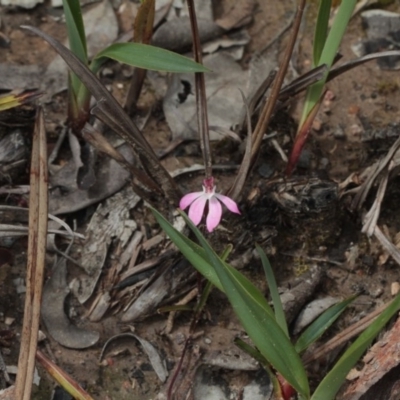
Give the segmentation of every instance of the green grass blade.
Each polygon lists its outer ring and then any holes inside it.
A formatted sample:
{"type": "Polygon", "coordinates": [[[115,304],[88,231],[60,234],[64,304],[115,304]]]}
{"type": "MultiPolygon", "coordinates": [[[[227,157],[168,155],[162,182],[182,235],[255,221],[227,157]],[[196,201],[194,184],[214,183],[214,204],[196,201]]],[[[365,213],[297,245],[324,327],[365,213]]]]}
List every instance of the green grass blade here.
{"type": "MultiPolygon", "coordinates": [[[[63,0],[63,5],[65,16],[68,36],[70,49],[83,63],[88,64],[86,42],[86,40],[83,19],[82,18],[82,13],[79,0],[63,0]]],[[[81,83],[75,74],[71,73],[71,83],[75,96],[77,98],[81,83]]]]}
{"type": "Polygon", "coordinates": [[[256,243],[256,249],[260,256],[266,277],[267,281],[269,287],[275,315],[276,320],[278,324],[289,339],[289,334],[285,316],[275,277],[271,266],[267,257],[265,253],[260,246],[256,243]]]}
{"type": "Polygon", "coordinates": [[[320,0],[319,8],[316,23],[314,35],[313,52],[313,67],[320,66],[320,61],[321,56],[326,40],[328,31],[328,27],[330,14],[332,0],[320,0]]]}
{"type": "Polygon", "coordinates": [[[97,54],[94,61],[97,69],[100,63],[105,61],[101,59],[109,58],[117,61],[123,63],[143,69],[161,71],[181,73],[208,72],[210,71],[202,65],[197,63],[191,59],[170,51],[153,46],[140,43],[116,43],[111,45],[97,54]]]}
{"type": "Polygon", "coordinates": [[[357,296],[353,296],[333,306],[328,309],[322,314],[312,323],[308,327],[301,335],[296,342],[295,347],[298,353],[302,353],[304,351],[324,333],[336,320],[347,307],[357,296]]]}
{"type": "MultiPolygon", "coordinates": [[[[201,245],[207,254],[209,261],[215,269],[227,296],[236,314],[251,339],[260,352],[283,377],[303,396],[309,398],[309,388],[306,373],[299,356],[295,350],[293,345],[277,323],[275,319],[249,294],[249,290],[242,285],[240,280],[232,272],[220,259],[210,246],[199,230],[192,223],[187,216],[182,213],[183,217],[190,228],[195,234],[201,245]]],[[[257,291],[254,285],[252,290],[257,291]]]]}
{"type": "Polygon", "coordinates": [[[73,51],[83,62],[87,62],[87,57],[86,38],[82,13],[79,0],[63,0],[63,5],[67,27],[68,35],[71,47],[71,51],[73,51]]]}
{"type": "MultiPolygon", "coordinates": [[[[327,38],[319,60],[319,65],[326,64],[330,69],[348,24],[357,1],[358,0],[347,0],[341,2],[336,16],[327,38]]],[[[323,79],[310,87],[307,91],[306,99],[300,124],[301,126],[313,107],[318,101],[323,91],[326,79],[328,73],[326,73],[323,79]]]]}
{"type": "MultiPolygon", "coordinates": [[[[189,262],[207,279],[222,292],[226,292],[223,287],[215,270],[210,263],[204,249],[180,233],[156,210],[152,208],[152,211],[158,223],[174,243],[189,262]]],[[[259,290],[255,289],[253,284],[249,280],[233,267],[226,263],[223,263],[241,283],[246,290],[249,296],[263,308],[265,312],[274,318],[274,314],[266,299],[259,290]]]]}
{"type": "MultiPolygon", "coordinates": [[[[202,311],[205,306],[206,303],[211,292],[213,287],[214,287],[212,284],[208,279],[206,285],[203,290],[199,301],[196,307],[196,313],[198,313],[202,311]]],[[[229,244],[224,250],[220,257],[221,257],[221,260],[226,261],[233,248],[232,244],[229,244]]]]}
{"type": "Polygon", "coordinates": [[[348,373],[354,366],[365,351],[370,345],[374,339],[384,327],[387,323],[400,309],[400,295],[398,295],[392,302],[380,315],[358,338],[347,350],[325,377],[312,395],[311,400],[333,400],[342,385],[343,384],[348,373]]]}

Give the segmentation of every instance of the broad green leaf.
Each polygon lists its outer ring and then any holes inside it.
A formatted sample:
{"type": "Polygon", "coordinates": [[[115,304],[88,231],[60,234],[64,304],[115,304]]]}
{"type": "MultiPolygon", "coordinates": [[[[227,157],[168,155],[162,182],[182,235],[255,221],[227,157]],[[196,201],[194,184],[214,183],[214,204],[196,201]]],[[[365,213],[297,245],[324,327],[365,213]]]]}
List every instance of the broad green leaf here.
{"type": "Polygon", "coordinates": [[[324,47],[327,36],[329,20],[332,0],[320,0],[319,8],[316,23],[314,35],[313,52],[313,68],[320,65],[319,61],[324,47]]]}
{"type": "MultiPolygon", "coordinates": [[[[216,272],[210,263],[204,249],[180,233],[156,210],[152,208],[152,211],[157,221],[161,227],[180,250],[187,260],[207,279],[222,292],[225,292],[224,287],[222,285],[216,272]]],[[[274,315],[272,310],[262,293],[257,289],[254,286],[247,278],[234,268],[225,262],[224,264],[241,283],[243,287],[247,290],[248,295],[264,309],[273,319],[274,315]]]]}
{"type": "Polygon", "coordinates": [[[358,338],[347,350],[325,377],[312,395],[311,400],[333,400],[345,380],[348,373],[359,360],[365,351],[370,345],[374,339],[389,321],[400,309],[400,295],[397,295],[395,299],[392,302],[380,315],[358,338]]]}
{"type": "Polygon", "coordinates": [[[144,69],[170,72],[183,73],[208,72],[209,70],[202,65],[197,63],[191,59],[170,51],[153,46],[140,43],[114,43],[96,55],[91,66],[92,71],[96,72],[104,61],[108,58],[133,66],[144,69]]]}
{"type": "MultiPolygon", "coordinates": [[[[319,65],[326,64],[330,69],[348,24],[357,1],[358,0],[347,0],[341,2],[338,11],[323,48],[319,61],[319,65]]],[[[306,100],[304,106],[300,124],[300,128],[308,115],[314,106],[319,100],[323,91],[327,75],[326,73],[323,79],[310,87],[307,91],[306,100]]]]}
{"type": "Polygon", "coordinates": [[[256,249],[260,256],[265,273],[271,296],[276,320],[279,325],[283,331],[289,339],[289,334],[285,316],[278,288],[274,274],[271,266],[267,257],[265,253],[260,246],[256,243],[256,249]]]}
{"type": "Polygon", "coordinates": [[[181,213],[190,228],[195,234],[201,245],[205,251],[209,261],[214,268],[229,300],[236,314],[250,338],[261,353],[271,364],[302,396],[309,397],[309,389],[307,377],[303,366],[299,356],[289,340],[277,323],[274,317],[270,315],[260,303],[254,300],[252,293],[258,290],[254,287],[249,291],[249,287],[244,287],[236,274],[224,264],[213,250],[200,232],[183,212],[181,213]]]}
{"type": "Polygon", "coordinates": [[[302,353],[304,351],[324,333],[335,321],[347,307],[357,296],[353,296],[333,306],[328,309],[309,325],[305,331],[301,335],[297,341],[295,347],[298,353],[302,353]]]}

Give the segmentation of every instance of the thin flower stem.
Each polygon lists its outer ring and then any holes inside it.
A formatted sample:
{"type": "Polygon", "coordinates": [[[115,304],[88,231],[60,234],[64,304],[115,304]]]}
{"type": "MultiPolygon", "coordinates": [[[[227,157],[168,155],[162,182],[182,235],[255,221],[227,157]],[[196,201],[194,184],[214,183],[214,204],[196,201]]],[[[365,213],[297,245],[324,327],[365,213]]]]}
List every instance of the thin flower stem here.
{"type": "Polygon", "coordinates": [[[270,97],[268,99],[261,113],[261,115],[258,121],[253,134],[253,142],[251,158],[251,165],[253,166],[256,160],[260,147],[263,136],[269,123],[276,104],[277,99],[289,64],[300,26],[305,6],[306,0],[299,0],[299,2],[292,30],[288,46],[285,52],[283,60],[273,84],[270,97]]]}
{"type": "MultiPolygon", "coordinates": [[[[205,169],[205,178],[208,179],[212,177],[212,162],[210,146],[209,131],[207,107],[204,73],[195,73],[195,89],[197,117],[200,141],[200,145],[202,150],[205,169]]],[[[187,3],[189,12],[193,41],[193,49],[195,61],[202,64],[202,52],[195,10],[194,1],[192,0],[187,0],[187,3]]]]}

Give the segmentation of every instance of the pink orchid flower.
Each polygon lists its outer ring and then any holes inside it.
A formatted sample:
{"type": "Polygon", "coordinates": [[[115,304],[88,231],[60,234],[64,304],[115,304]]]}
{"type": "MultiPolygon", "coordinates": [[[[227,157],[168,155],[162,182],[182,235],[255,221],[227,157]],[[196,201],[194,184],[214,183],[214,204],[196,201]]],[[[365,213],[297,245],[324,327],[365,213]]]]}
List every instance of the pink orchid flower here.
{"type": "Polygon", "coordinates": [[[203,181],[203,192],[194,192],[184,195],[180,201],[180,207],[183,211],[189,206],[189,211],[188,215],[192,222],[197,226],[200,222],[202,218],[207,201],[208,201],[208,212],[206,220],[206,226],[208,231],[211,232],[217,227],[221,220],[222,214],[222,208],[221,201],[232,213],[240,214],[237,204],[230,198],[221,194],[215,193],[216,188],[214,184],[214,180],[212,177],[203,181]]]}

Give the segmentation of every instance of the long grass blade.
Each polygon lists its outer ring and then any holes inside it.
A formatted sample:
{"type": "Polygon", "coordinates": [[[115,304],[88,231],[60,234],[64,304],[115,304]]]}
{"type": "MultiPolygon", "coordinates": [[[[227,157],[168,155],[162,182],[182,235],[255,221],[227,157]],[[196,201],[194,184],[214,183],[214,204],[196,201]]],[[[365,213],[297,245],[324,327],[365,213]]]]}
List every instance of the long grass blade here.
{"type": "MultiPolygon", "coordinates": [[[[63,0],[63,6],[67,28],[70,49],[86,66],[88,63],[86,41],[85,31],[80,4],[79,0],[63,0]]],[[[72,73],[71,80],[71,85],[72,85],[74,101],[77,101],[78,94],[80,90],[81,83],[76,75],[72,73]]],[[[76,110],[76,115],[78,115],[80,111],[76,110]]]]}
{"type": "MultiPolygon", "coordinates": [[[[187,260],[207,279],[220,290],[224,293],[224,288],[221,283],[216,272],[208,260],[205,250],[201,247],[176,230],[158,211],[152,208],[152,211],[157,221],[166,233],[180,250],[187,260]]],[[[274,315],[272,310],[262,293],[242,274],[230,265],[225,263],[226,267],[241,283],[246,290],[249,296],[263,308],[273,319],[274,315]]]]}
{"type": "Polygon", "coordinates": [[[370,345],[374,339],[389,321],[400,309],[400,294],[393,301],[381,314],[358,338],[347,350],[325,377],[312,395],[311,400],[333,400],[343,383],[349,371],[357,362],[365,351],[370,345]]]}
{"type": "Polygon", "coordinates": [[[188,245],[188,239],[182,241],[182,236],[156,210],[152,210],[155,217],[167,234],[193,266],[201,272],[205,271],[205,278],[213,277],[215,286],[223,288],[244,328],[260,352],[285,378],[300,394],[307,398],[310,394],[306,374],[299,357],[292,344],[277,323],[271,311],[268,312],[264,304],[265,300],[256,287],[244,278],[237,270],[230,268],[218,257],[198,230],[183,212],[181,213],[187,223],[198,239],[203,249],[207,262],[200,256],[194,245],[188,245]]]}
{"type": "Polygon", "coordinates": [[[182,213],[183,217],[190,228],[194,233],[205,251],[210,262],[216,271],[227,296],[236,314],[247,333],[260,352],[283,377],[303,396],[307,397],[309,393],[309,388],[306,374],[300,358],[289,340],[277,323],[276,320],[263,310],[263,308],[248,295],[248,291],[242,286],[240,281],[228,270],[210,246],[199,230],[197,229],[187,216],[182,213]]]}
{"type": "MultiPolygon", "coordinates": [[[[347,0],[341,2],[339,9],[324,45],[324,47],[319,60],[320,65],[325,64],[330,69],[334,60],[339,47],[357,1],[358,0],[347,0]]],[[[321,97],[328,73],[326,73],[323,79],[313,85],[308,89],[302,115],[299,129],[301,130],[303,124],[311,111],[320,98],[321,97]]]]}
{"type": "Polygon", "coordinates": [[[329,20],[332,0],[320,0],[319,8],[316,23],[314,36],[313,53],[313,67],[320,65],[320,61],[321,55],[323,51],[327,36],[328,30],[329,20]]]}
{"type": "Polygon", "coordinates": [[[337,319],[347,307],[357,296],[353,296],[337,304],[336,304],[328,309],[315,320],[301,335],[296,342],[295,347],[298,353],[302,353],[304,351],[322,335],[337,319]]]}
{"type": "Polygon", "coordinates": [[[256,243],[256,250],[260,256],[263,267],[266,277],[267,282],[269,287],[275,315],[276,320],[278,324],[289,339],[289,333],[285,315],[278,288],[274,274],[272,268],[268,259],[265,253],[260,246],[256,243]]]}

